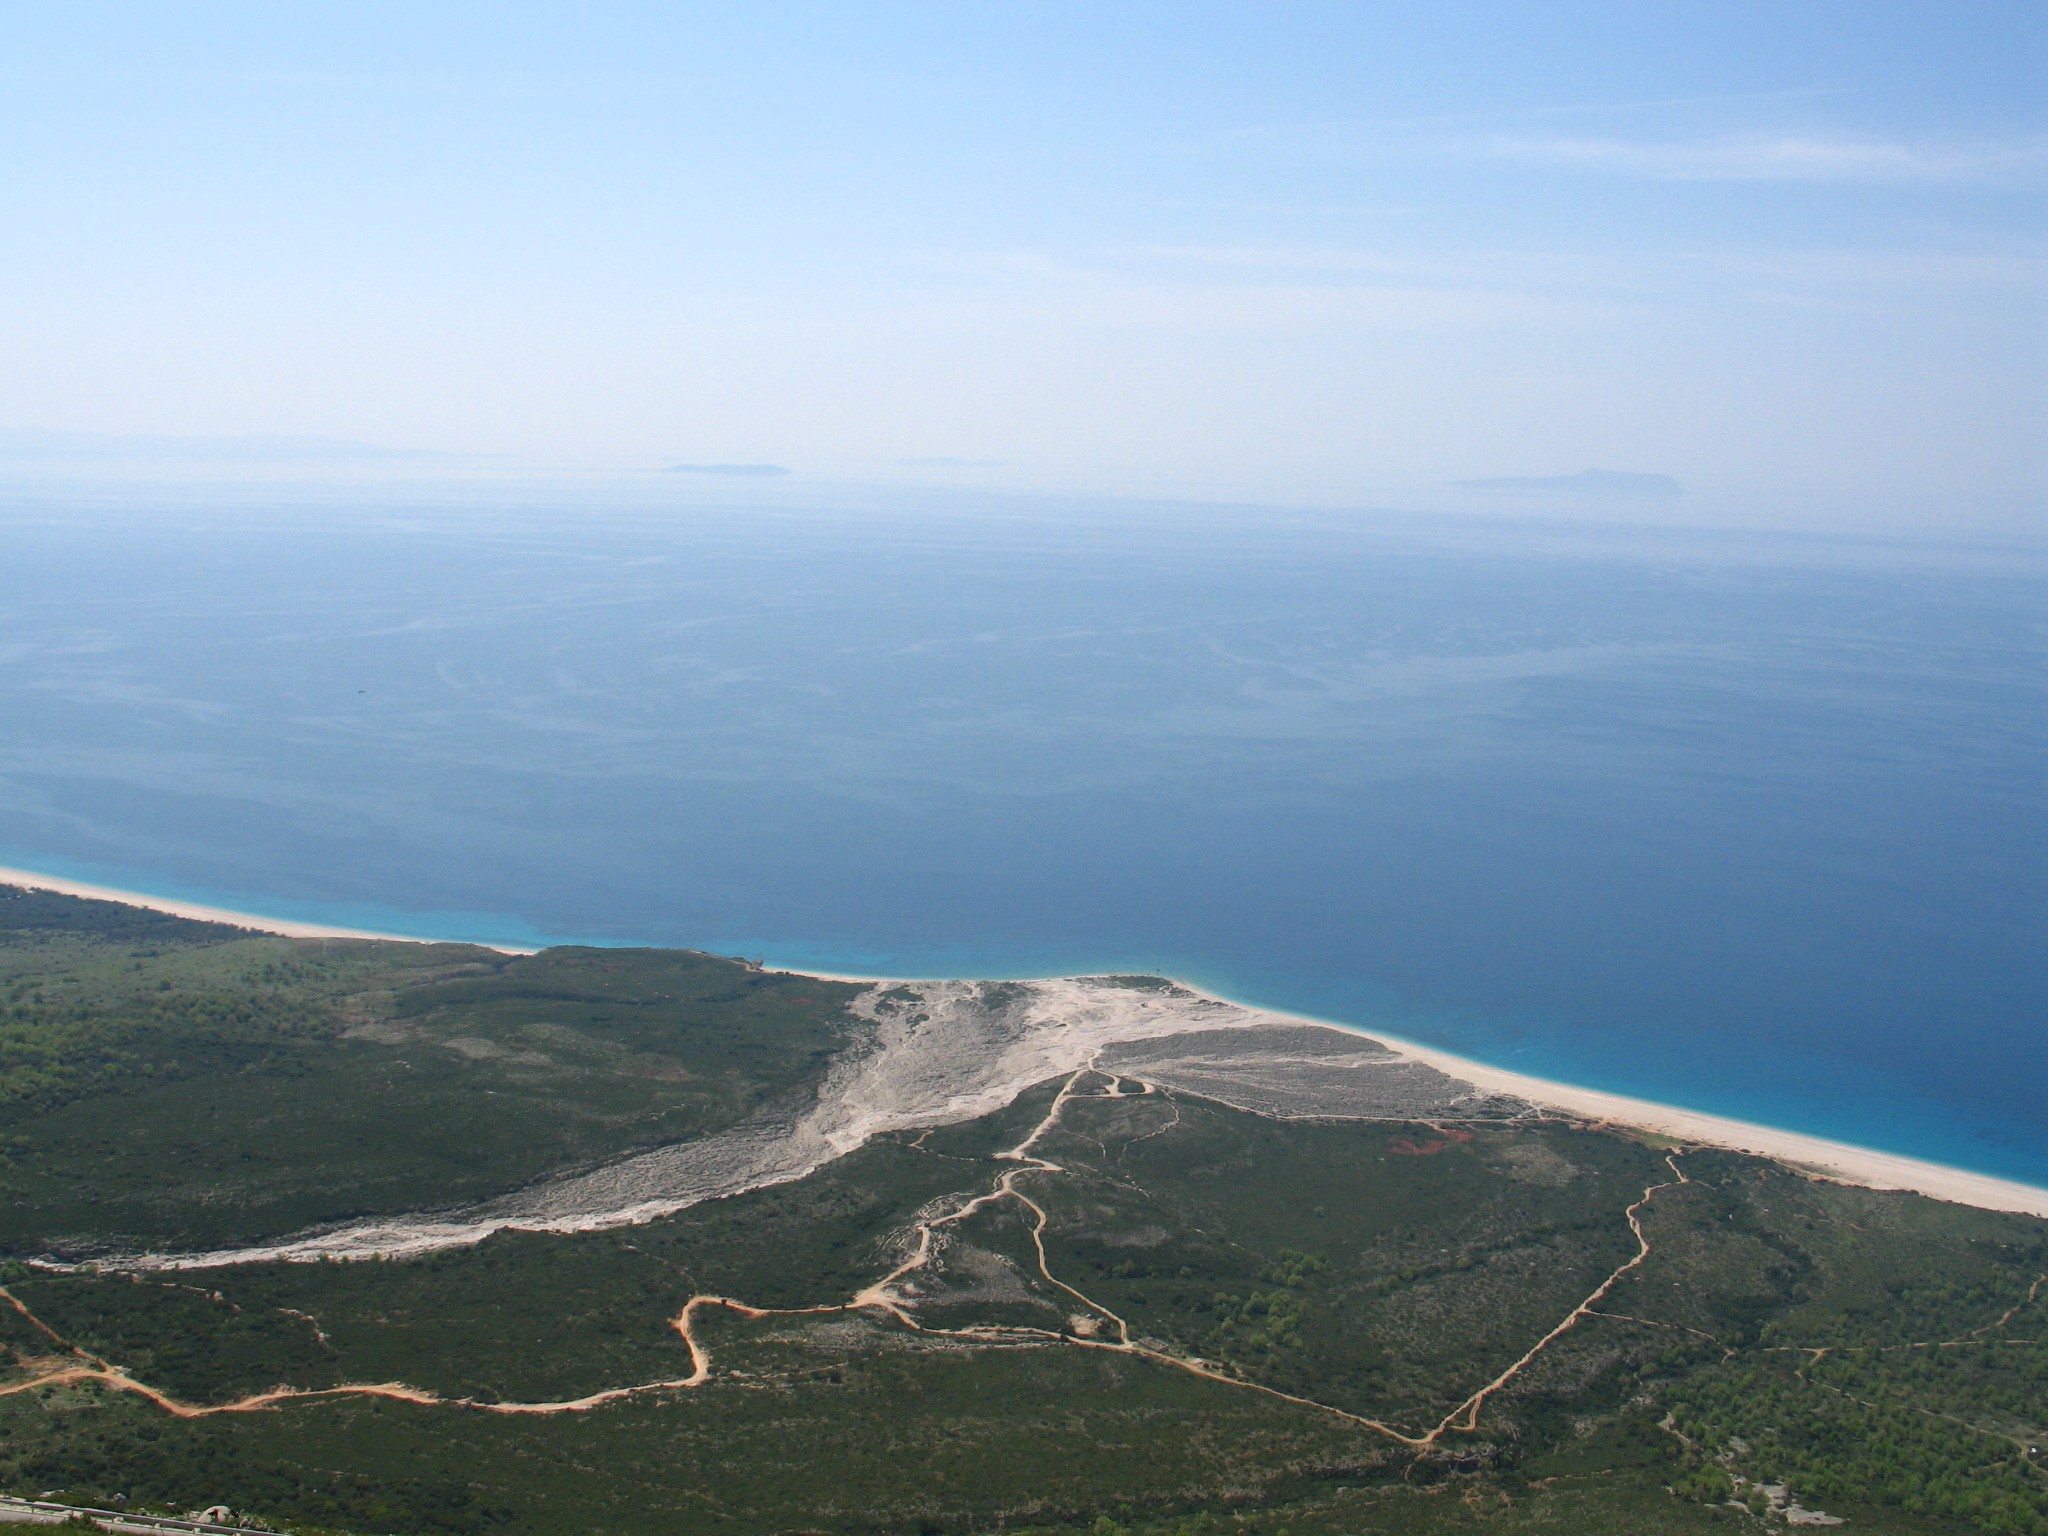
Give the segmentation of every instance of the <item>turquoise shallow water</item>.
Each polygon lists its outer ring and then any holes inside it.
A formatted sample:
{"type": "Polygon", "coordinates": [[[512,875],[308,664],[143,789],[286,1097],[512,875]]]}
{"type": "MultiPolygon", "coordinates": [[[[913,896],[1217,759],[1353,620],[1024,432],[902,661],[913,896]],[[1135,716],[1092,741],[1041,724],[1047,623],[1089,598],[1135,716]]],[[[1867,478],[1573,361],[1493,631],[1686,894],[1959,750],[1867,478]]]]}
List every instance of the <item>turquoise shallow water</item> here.
{"type": "Polygon", "coordinates": [[[743,506],[529,487],[467,495],[191,496],[176,507],[20,496],[0,511],[0,862],[231,906],[430,935],[691,945],[823,968],[919,975],[1165,970],[1233,996],[1411,1036],[1505,1066],[2048,1184],[2048,695],[2041,560],[2028,552],[1279,513],[1012,503],[743,506]]]}

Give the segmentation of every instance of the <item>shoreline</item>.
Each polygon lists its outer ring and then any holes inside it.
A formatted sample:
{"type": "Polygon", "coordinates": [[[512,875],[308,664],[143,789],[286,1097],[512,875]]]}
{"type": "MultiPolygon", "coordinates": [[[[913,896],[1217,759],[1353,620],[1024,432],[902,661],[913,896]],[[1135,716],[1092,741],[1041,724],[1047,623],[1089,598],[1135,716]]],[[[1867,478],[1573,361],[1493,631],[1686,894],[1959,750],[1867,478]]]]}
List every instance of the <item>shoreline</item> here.
{"type": "Polygon", "coordinates": [[[1257,1009],[1276,1020],[1343,1029],[1381,1042],[1399,1054],[1484,1089],[1576,1115],[1593,1122],[1619,1125],[1695,1145],[1705,1145],[1768,1157],[1803,1173],[1878,1190],[1906,1191],[1977,1208],[2048,1217],[2048,1189],[2016,1180],[1804,1133],[1542,1078],[1492,1066],[1401,1037],[1308,1016],[1257,1009]]]}
{"type": "Polygon", "coordinates": [[[415,943],[457,943],[512,955],[538,954],[538,949],[468,940],[446,940],[271,917],[68,879],[10,867],[0,867],[0,884],[87,899],[106,901],[196,921],[217,923],[281,937],[298,938],[326,938],[415,943]]]}
{"type": "MultiPolygon", "coordinates": [[[[1538,1077],[1482,1063],[1445,1050],[1361,1026],[1239,1002],[1175,980],[1175,984],[1200,997],[1239,1008],[1276,1022],[1334,1029],[1379,1041],[1402,1056],[1484,1089],[1592,1120],[1626,1126],[1683,1141],[1766,1156],[1804,1172],[1876,1189],[1908,1191],[1977,1208],[2048,1217],[2048,1188],[1825,1138],[1538,1077]]],[[[535,949],[463,940],[445,940],[273,918],[1,867],[0,883],[124,905],[291,938],[335,938],[415,943],[464,943],[506,954],[533,954],[535,949]]],[[[771,967],[824,980],[877,983],[955,978],[890,977],[771,967]]]]}

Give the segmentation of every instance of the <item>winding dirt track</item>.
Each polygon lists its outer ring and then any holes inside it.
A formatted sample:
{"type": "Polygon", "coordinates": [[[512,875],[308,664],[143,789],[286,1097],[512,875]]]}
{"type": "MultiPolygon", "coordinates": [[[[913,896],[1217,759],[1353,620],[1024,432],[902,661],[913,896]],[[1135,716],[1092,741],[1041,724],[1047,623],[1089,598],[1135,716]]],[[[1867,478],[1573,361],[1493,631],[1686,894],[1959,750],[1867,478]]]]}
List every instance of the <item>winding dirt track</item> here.
{"type": "Polygon", "coordinates": [[[689,1375],[609,1389],[570,1399],[539,1402],[508,1402],[449,1397],[399,1382],[343,1384],[327,1388],[278,1387],[221,1404],[185,1402],[128,1374],[124,1369],[60,1336],[3,1285],[0,1297],[65,1354],[33,1363],[43,1368],[22,1381],[0,1386],[0,1397],[86,1382],[136,1394],[181,1420],[269,1410],[288,1402],[351,1397],[380,1398],[427,1406],[448,1406],[495,1414],[536,1416],[581,1413],[641,1395],[694,1390],[713,1379],[713,1358],[695,1328],[705,1311],[719,1308],[749,1319],[876,1311],[919,1333],[982,1342],[1050,1342],[1141,1357],[1237,1389],[1255,1392],[1366,1428],[1419,1451],[1431,1449],[1448,1433],[1475,1433],[1482,1406],[1553,1343],[1587,1317],[1608,1317],[1594,1308],[1618,1282],[1646,1261],[1653,1249],[1639,1217],[1657,1193],[1691,1182],[1671,1154],[1666,1159],[1674,1178],[1650,1186],[1623,1212],[1639,1249],[1520,1357],[1424,1433],[1413,1434],[1377,1419],[1240,1378],[1199,1359],[1183,1357],[1133,1340],[1125,1318],[1051,1273],[1044,1240],[1049,1213],[1016,1186],[1027,1175],[1066,1173],[1066,1168],[1032,1150],[1054,1129],[1075,1097],[1147,1097],[1158,1091],[1148,1083],[1099,1071],[1092,1060],[1066,1077],[1046,1113],[1023,1140],[995,1158],[1019,1165],[1001,1174],[994,1187],[914,1224],[915,1244],[903,1262],[844,1302],[801,1308],[765,1308],[709,1292],[691,1296],[670,1323],[690,1353],[689,1375]],[[1005,1200],[1018,1202],[1031,1216],[1030,1234],[1040,1277],[1117,1330],[1114,1339],[1018,1326],[929,1327],[913,1315],[913,1300],[898,1289],[900,1282],[931,1264],[941,1251],[943,1230],[1005,1200]],[[1082,1095],[1080,1086],[1092,1076],[1106,1079],[1104,1092],[1082,1095]]]}

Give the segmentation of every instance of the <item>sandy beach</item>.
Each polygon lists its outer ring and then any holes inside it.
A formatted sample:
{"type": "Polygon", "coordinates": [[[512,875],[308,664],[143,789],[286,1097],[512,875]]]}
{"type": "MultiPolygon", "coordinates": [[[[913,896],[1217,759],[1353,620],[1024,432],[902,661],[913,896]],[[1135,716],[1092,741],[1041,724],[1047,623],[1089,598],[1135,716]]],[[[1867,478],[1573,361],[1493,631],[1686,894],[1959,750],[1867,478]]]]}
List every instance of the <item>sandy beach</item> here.
{"type": "Polygon", "coordinates": [[[1480,1087],[1590,1119],[1653,1132],[1682,1142],[1715,1146],[1764,1155],[1802,1170],[1870,1188],[1906,1190],[1979,1208],[2048,1216],[2048,1189],[1804,1134],[1515,1073],[1370,1030],[1372,1036],[1409,1057],[1480,1087]]]}
{"type": "MultiPolygon", "coordinates": [[[[14,868],[0,867],[0,884],[94,900],[114,902],[192,920],[225,924],[283,937],[361,939],[409,942],[436,942],[417,936],[290,920],[230,910],[86,883],[14,868]]],[[[507,954],[531,954],[534,949],[461,941],[507,954]]]]}
{"type": "MultiPolygon", "coordinates": [[[[1683,1142],[1728,1148],[1770,1157],[1802,1170],[1870,1188],[1902,1190],[1985,1209],[2048,1216],[2048,1189],[1966,1170],[1799,1133],[1516,1073],[1374,1030],[1323,1019],[1264,1009],[1190,988],[1196,995],[1265,1015],[1276,1023],[1303,1024],[1367,1035],[1406,1056],[1480,1088],[1588,1119],[1632,1127],[1683,1142]]],[[[292,938],[337,938],[432,942],[418,937],[273,918],[89,884],[0,866],[0,883],[134,906],[201,921],[218,922],[292,938]]],[[[919,981],[927,979],[800,971],[824,979],[869,982],[919,981]]],[[[504,945],[478,945],[505,953],[533,953],[504,945]]]]}
{"type": "MultiPolygon", "coordinates": [[[[1906,1190],[1980,1208],[2048,1216],[2048,1189],[2006,1179],[1791,1131],[1536,1077],[1486,1064],[1375,1029],[1265,1008],[1182,984],[1197,995],[1261,1013],[1279,1023],[1304,1024],[1366,1035],[1412,1059],[1481,1088],[1596,1121],[1628,1126],[1688,1143],[1717,1146],[1767,1156],[1800,1169],[1870,1188],[1906,1190]]],[[[932,979],[805,971],[822,979],[875,983],[899,983],[932,979]]]]}

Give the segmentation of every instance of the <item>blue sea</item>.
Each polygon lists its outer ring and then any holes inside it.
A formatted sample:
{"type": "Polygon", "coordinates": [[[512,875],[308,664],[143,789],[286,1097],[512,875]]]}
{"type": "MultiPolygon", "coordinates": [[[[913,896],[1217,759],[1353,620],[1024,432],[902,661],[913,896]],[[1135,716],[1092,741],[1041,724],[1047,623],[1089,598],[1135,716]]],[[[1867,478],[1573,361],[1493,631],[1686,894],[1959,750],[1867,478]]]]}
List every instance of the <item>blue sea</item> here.
{"type": "Polygon", "coordinates": [[[2035,548],[878,491],[698,488],[629,480],[310,488],[18,489],[0,496],[0,862],[238,908],[443,936],[692,946],[793,965],[902,975],[1168,972],[1235,997],[1417,1038],[1502,1066],[2048,1184],[2048,563],[2035,548]]]}

